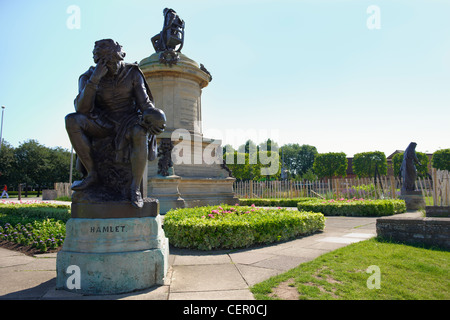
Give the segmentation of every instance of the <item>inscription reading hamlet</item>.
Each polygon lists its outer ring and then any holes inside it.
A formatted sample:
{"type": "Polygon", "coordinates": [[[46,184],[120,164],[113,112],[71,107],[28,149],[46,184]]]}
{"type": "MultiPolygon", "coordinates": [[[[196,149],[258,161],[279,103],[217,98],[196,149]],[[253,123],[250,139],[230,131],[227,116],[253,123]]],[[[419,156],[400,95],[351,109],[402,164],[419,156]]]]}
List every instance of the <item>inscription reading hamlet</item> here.
{"type": "Polygon", "coordinates": [[[124,226],[118,225],[120,226],[112,226],[94,227],[90,227],[90,232],[93,233],[107,233],[120,232],[124,232],[125,226],[123,225],[124,226]]]}

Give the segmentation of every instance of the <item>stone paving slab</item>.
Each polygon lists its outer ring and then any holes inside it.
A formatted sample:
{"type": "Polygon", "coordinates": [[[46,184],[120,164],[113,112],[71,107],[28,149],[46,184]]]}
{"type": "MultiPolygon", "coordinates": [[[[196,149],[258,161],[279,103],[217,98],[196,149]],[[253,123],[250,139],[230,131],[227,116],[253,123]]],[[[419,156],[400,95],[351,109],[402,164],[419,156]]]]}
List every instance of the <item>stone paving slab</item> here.
{"type": "Polygon", "coordinates": [[[231,263],[226,264],[198,265],[191,265],[173,266],[173,270],[171,286],[171,293],[176,292],[215,291],[224,290],[232,290],[245,289],[248,287],[244,280],[240,275],[235,265],[231,263]]]}

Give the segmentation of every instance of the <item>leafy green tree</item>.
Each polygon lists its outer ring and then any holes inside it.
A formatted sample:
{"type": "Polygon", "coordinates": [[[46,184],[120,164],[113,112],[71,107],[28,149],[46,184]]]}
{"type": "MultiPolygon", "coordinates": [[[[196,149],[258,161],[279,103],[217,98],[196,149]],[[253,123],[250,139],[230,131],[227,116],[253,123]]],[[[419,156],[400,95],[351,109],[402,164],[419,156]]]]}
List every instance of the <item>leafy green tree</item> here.
{"type": "Polygon", "coordinates": [[[281,165],[279,160],[279,156],[277,152],[266,151],[262,151],[250,154],[246,153],[240,153],[236,151],[232,154],[228,153],[224,155],[224,159],[233,176],[239,181],[256,180],[256,181],[265,180],[275,180],[279,178],[281,165]],[[234,159],[233,161],[229,161],[229,159],[234,159]]]}
{"type": "Polygon", "coordinates": [[[15,166],[14,149],[7,141],[3,141],[0,153],[0,186],[2,187],[6,184],[9,188],[16,185],[16,181],[15,177],[16,175],[15,166]]]}
{"type": "MultiPolygon", "coordinates": [[[[37,186],[39,190],[43,188],[52,188],[55,182],[69,182],[71,152],[60,147],[50,148],[40,144],[35,140],[28,140],[14,150],[14,178],[17,184],[24,183],[28,186],[37,186]]],[[[74,169],[74,180],[80,178],[80,174],[74,169]]]]}
{"type": "MultiPolygon", "coordinates": [[[[49,149],[50,163],[48,174],[48,183],[51,185],[57,182],[69,182],[70,178],[70,166],[71,152],[61,147],[57,147],[49,149]]],[[[81,175],[75,168],[75,154],[73,160],[73,175],[72,180],[76,180],[81,179],[81,175]]]]}
{"type": "Polygon", "coordinates": [[[354,173],[359,177],[372,177],[375,175],[375,171],[376,167],[379,175],[387,175],[387,161],[386,157],[384,153],[379,151],[375,151],[369,152],[358,153],[354,155],[352,165],[354,173]]]}
{"type": "Polygon", "coordinates": [[[245,144],[238,147],[238,152],[243,153],[247,153],[247,154],[251,153],[255,153],[258,151],[258,147],[251,139],[247,140],[245,144]]]}
{"type": "Polygon", "coordinates": [[[260,143],[258,146],[258,151],[278,151],[279,149],[279,148],[278,144],[269,138],[264,142],[260,143]]]}
{"type": "Polygon", "coordinates": [[[443,149],[436,151],[433,155],[431,162],[432,167],[433,167],[439,170],[446,170],[450,171],[450,149],[443,149]]]}
{"type": "Polygon", "coordinates": [[[281,173],[281,165],[280,156],[277,151],[266,151],[260,150],[258,153],[258,161],[259,171],[258,180],[279,180],[281,173]]]}
{"type": "MultiPolygon", "coordinates": [[[[420,165],[416,165],[416,168],[418,177],[424,178],[428,177],[428,164],[429,160],[428,156],[424,153],[420,152],[416,152],[416,155],[420,163],[420,165]]],[[[394,172],[394,176],[398,176],[400,175],[400,171],[401,165],[403,161],[404,152],[402,152],[394,155],[392,159],[392,163],[394,172]]]]}
{"type": "Polygon", "coordinates": [[[316,154],[313,165],[313,169],[319,178],[323,178],[325,177],[329,178],[341,176],[344,177],[346,176],[347,167],[348,165],[348,161],[344,152],[336,153],[331,152],[329,153],[316,154]]]}
{"type": "Polygon", "coordinates": [[[315,157],[318,153],[316,147],[308,145],[291,144],[287,144],[282,146],[280,153],[281,153],[282,160],[288,171],[291,177],[295,177],[296,179],[300,179],[311,169],[312,169],[315,157]]]}
{"type": "Polygon", "coordinates": [[[222,147],[223,154],[222,152],[223,156],[224,155],[228,152],[234,152],[236,151],[233,147],[232,145],[228,144],[222,147]]]}
{"type": "Polygon", "coordinates": [[[301,180],[314,181],[318,179],[317,175],[314,172],[313,168],[311,166],[311,168],[307,170],[307,172],[300,177],[301,180]]]}
{"type": "Polygon", "coordinates": [[[45,146],[41,145],[35,140],[28,140],[15,149],[16,168],[18,173],[18,177],[21,183],[25,183],[26,187],[36,185],[40,187],[47,182],[47,177],[49,169],[49,150],[45,146]]]}
{"type": "Polygon", "coordinates": [[[226,162],[227,167],[231,170],[233,177],[235,177],[237,181],[243,181],[252,180],[257,174],[257,169],[255,165],[250,165],[250,158],[249,160],[250,155],[247,153],[241,153],[236,151],[232,154],[228,153],[224,154],[224,159],[226,162]],[[230,162],[229,159],[234,159],[230,162]]]}

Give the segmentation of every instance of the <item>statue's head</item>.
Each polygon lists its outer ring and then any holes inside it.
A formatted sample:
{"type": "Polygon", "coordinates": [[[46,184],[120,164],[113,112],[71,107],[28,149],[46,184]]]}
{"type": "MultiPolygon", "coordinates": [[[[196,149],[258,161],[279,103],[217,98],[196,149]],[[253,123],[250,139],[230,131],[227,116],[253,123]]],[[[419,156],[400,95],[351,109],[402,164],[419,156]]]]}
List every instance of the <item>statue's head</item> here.
{"type": "Polygon", "coordinates": [[[112,74],[116,74],[120,67],[121,63],[126,55],[126,53],[122,51],[122,46],[120,46],[118,42],[116,42],[111,39],[104,39],[95,42],[93,53],[93,58],[96,65],[99,61],[104,60],[109,70],[112,74]]]}
{"type": "Polygon", "coordinates": [[[163,15],[165,16],[168,12],[176,12],[174,10],[169,8],[165,8],[163,11],[163,15]]]}

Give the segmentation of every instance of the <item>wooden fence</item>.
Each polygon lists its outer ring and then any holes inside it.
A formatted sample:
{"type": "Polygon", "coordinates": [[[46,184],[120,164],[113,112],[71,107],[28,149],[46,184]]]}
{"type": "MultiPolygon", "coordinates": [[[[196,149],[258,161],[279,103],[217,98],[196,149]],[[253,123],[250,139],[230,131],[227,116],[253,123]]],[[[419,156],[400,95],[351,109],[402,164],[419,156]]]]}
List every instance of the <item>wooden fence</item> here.
{"type": "Polygon", "coordinates": [[[56,191],[56,197],[61,197],[66,196],[70,197],[72,195],[71,184],[69,183],[56,183],[55,182],[54,187],[56,191]]]}
{"type": "Polygon", "coordinates": [[[450,206],[450,171],[445,171],[437,170],[433,168],[432,171],[432,180],[431,178],[432,187],[430,188],[422,189],[424,196],[428,198],[432,198],[432,202],[428,205],[441,206],[450,206]]]}
{"type": "MultiPolygon", "coordinates": [[[[399,197],[401,189],[402,183],[399,178],[384,176],[375,180],[372,178],[357,178],[353,179],[345,178],[328,179],[312,181],[247,181],[235,182],[233,188],[236,195],[240,198],[285,198],[316,197],[326,199],[353,198],[376,199],[394,199],[399,197]]],[[[450,197],[449,172],[433,170],[432,175],[432,179],[426,179],[418,178],[416,181],[416,189],[421,190],[427,205],[443,206],[450,205],[450,197]]]]}

